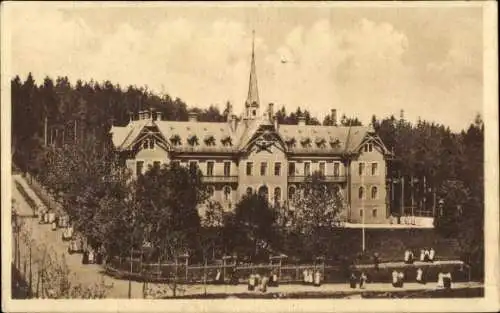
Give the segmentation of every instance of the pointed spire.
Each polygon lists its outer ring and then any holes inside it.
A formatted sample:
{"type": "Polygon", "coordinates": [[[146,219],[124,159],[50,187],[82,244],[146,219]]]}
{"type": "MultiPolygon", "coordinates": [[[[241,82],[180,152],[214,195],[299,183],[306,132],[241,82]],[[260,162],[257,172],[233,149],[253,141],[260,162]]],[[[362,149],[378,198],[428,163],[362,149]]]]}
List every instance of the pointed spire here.
{"type": "Polygon", "coordinates": [[[249,82],[249,86],[247,99],[246,103],[250,106],[254,106],[259,107],[260,104],[258,92],[258,88],[256,71],[255,58],[255,54],[254,50],[255,46],[254,44],[255,38],[255,30],[253,30],[252,35],[252,50],[251,65],[249,82]]]}

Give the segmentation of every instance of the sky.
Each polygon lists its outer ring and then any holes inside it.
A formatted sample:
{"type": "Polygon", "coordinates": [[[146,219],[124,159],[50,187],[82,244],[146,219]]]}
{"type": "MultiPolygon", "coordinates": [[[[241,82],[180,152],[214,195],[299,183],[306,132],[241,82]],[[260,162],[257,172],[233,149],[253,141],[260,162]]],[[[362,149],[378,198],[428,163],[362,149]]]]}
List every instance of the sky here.
{"type": "Polygon", "coordinates": [[[247,95],[253,30],[255,30],[255,53],[261,106],[267,107],[269,101],[292,112],[298,107],[308,110],[320,120],[334,108],[339,115],[355,116],[368,123],[374,113],[377,117],[398,116],[403,109],[407,120],[414,122],[419,118],[444,124],[456,131],[466,128],[482,110],[483,96],[483,30],[482,11],[481,7],[395,6],[358,7],[269,4],[228,4],[216,6],[177,4],[168,6],[137,4],[132,6],[96,4],[83,6],[73,4],[61,6],[48,5],[38,6],[32,3],[18,3],[9,7],[11,73],[24,79],[30,71],[39,84],[46,77],[68,76],[71,81],[108,80],[123,87],[130,85],[146,86],[152,91],[180,98],[190,106],[205,108],[213,104],[222,109],[227,100],[233,103],[236,113],[241,113],[247,95]]]}

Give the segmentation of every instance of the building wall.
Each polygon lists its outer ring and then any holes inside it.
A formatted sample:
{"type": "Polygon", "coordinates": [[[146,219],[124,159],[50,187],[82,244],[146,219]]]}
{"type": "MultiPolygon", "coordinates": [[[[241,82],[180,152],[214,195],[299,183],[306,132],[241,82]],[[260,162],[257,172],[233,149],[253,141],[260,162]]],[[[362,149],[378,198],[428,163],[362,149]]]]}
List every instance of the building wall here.
{"type": "MultiPolygon", "coordinates": [[[[201,158],[197,156],[183,156],[177,159],[181,165],[188,166],[190,162],[195,161],[205,177],[209,161],[214,163],[212,176],[218,176],[222,179],[208,184],[213,188],[214,192],[210,199],[219,202],[225,210],[232,210],[237,202],[247,191],[248,186],[256,193],[261,186],[267,186],[269,201],[273,204],[275,187],[281,188],[281,204],[289,198],[288,194],[290,185],[298,187],[300,183],[288,183],[288,167],[291,161],[295,163],[295,176],[305,176],[304,164],[309,163],[311,174],[320,169],[320,163],[325,163],[325,176],[334,176],[334,163],[339,163],[339,176],[346,176],[348,170],[339,158],[333,157],[288,158],[282,150],[273,144],[269,151],[252,148],[248,154],[243,156],[238,160],[233,159],[229,156],[224,158],[205,156],[201,158]],[[230,162],[230,176],[238,178],[223,179],[225,162],[230,162]],[[274,166],[278,161],[281,165],[281,171],[279,177],[274,174],[274,166]],[[247,162],[253,162],[252,175],[247,175],[246,170],[247,162]],[[267,163],[267,172],[262,176],[260,172],[261,162],[267,163]],[[225,186],[232,190],[227,197],[224,191],[225,186]]],[[[350,189],[351,195],[349,221],[355,223],[361,223],[363,219],[360,211],[364,209],[365,214],[364,223],[384,223],[388,221],[386,198],[386,163],[382,151],[374,145],[371,151],[362,151],[358,158],[351,161],[350,174],[350,186],[346,181],[337,183],[347,202],[350,189]],[[359,163],[365,164],[365,175],[359,175],[359,163]],[[377,187],[377,194],[375,199],[371,198],[371,187],[377,187]],[[362,185],[365,189],[363,199],[359,199],[359,189],[362,185]],[[374,176],[371,172],[371,167],[373,163],[377,163],[377,171],[374,176]]],[[[155,162],[167,163],[171,161],[168,152],[155,145],[155,149],[140,149],[135,158],[125,161],[135,177],[136,175],[137,162],[144,161],[143,172],[155,162]]]]}
{"type": "Polygon", "coordinates": [[[351,207],[350,218],[353,223],[361,223],[363,220],[361,212],[364,209],[365,214],[364,219],[365,223],[383,223],[387,221],[386,184],[386,163],[382,151],[377,147],[373,146],[372,152],[365,152],[363,148],[361,153],[357,159],[351,162],[351,207]],[[371,171],[373,163],[377,164],[377,173],[373,176],[371,171]],[[359,170],[360,163],[364,163],[364,175],[360,175],[359,170]],[[377,191],[376,198],[372,200],[372,187],[376,187],[377,191]],[[364,197],[360,200],[359,193],[360,187],[364,187],[364,197]]]}
{"type": "Polygon", "coordinates": [[[249,154],[239,159],[238,194],[242,196],[247,193],[247,188],[251,187],[253,192],[257,192],[263,186],[267,186],[268,190],[269,202],[274,203],[274,192],[276,187],[281,188],[281,194],[280,201],[286,200],[287,179],[288,168],[286,154],[276,146],[274,145],[269,148],[270,152],[265,150],[258,151],[255,147],[251,149],[249,154]],[[248,161],[253,163],[252,175],[247,175],[246,171],[248,161]],[[281,165],[280,175],[276,176],[274,171],[276,162],[281,165]],[[267,164],[267,170],[265,175],[261,175],[261,163],[267,164]]]}

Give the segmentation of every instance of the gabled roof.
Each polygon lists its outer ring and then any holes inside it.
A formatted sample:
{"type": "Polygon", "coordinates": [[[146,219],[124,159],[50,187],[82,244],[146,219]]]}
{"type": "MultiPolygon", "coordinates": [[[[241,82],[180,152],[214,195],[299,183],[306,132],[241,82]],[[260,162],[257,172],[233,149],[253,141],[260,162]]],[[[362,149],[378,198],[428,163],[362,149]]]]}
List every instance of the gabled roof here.
{"type": "MultiPolygon", "coordinates": [[[[147,126],[156,126],[161,134],[169,143],[173,151],[182,152],[199,152],[214,153],[218,152],[235,153],[245,149],[256,133],[263,127],[273,130],[275,126],[263,115],[253,120],[242,120],[233,132],[229,123],[169,121],[159,121],[143,120],[133,121],[125,127],[112,127],[111,131],[113,143],[118,150],[128,150],[140,134],[142,129],[147,126]],[[198,139],[198,144],[192,145],[187,140],[195,135],[198,139]],[[170,140],[177,135],[180,139],[180,144],[175,145],[170,140]],[[230,144],[224,144],[225,139],[230,138],[230,144]],[[215,139],[209,143],[205,140],[211,137],[215,139]]],[[[288,152],[294,154],[331,154],[356,153],[363,142],[369,138],[378,138],[369,126],[353,126],[349,127],[337,126],[302,125],[279,125],[276,134],[285,142],[294,139],[294,144],[285,146],[288,152]],[[304,140],[308,142],[307,146],[303,145],[304,140]]],[[[380,142],[385,152],[387,152],[381,141],[377,139],[376,143],[380,142]]]]}

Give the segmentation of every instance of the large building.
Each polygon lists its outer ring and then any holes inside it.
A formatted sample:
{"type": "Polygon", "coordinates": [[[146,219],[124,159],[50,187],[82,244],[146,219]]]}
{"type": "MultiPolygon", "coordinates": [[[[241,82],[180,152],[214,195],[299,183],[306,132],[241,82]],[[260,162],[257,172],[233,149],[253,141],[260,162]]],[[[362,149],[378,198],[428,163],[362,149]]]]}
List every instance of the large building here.
{"type": "MultiPolygon", "coordinates": [[[[386,223],[389,216],[386,191],[386,160],[390,154],[371,126],[320,126],[306,125],[305,117],[299,117],[298,125],[280,125],[275,117],[272,103],[262,110],[258,89],[254,51],[252,47],[251,65],[248,94],[242,116],[238,117],[230,110],[227,121],[222,123],[208,122],[198,122],[195,113],[190,113],[188,121],[163,121],[160,112],[142,111],[130,119],[128,125],[121,127],[113,126],[111,130],[113,143],[126,159],[126,163],[134,175],[141,173],[150,165],[173,162],[179,162],[187,166],[197,164],[204,175],[203,181],[209,185],[213,200],[219,201],[227,211],[244,195],[251,191],[267,194],[270,202],[284,203],[294,194],[309,175],[316,171],[323,172],[327,183],[337,185],[347,204],[347,210],[344,214],[350,223],[386,223]]],[[[335,120],[336,110],[332,110],[332,115],[335,120]]]]}

